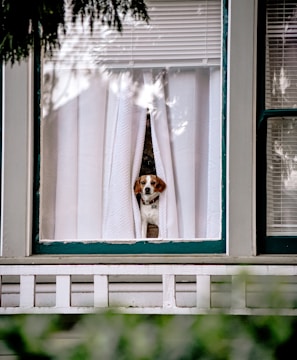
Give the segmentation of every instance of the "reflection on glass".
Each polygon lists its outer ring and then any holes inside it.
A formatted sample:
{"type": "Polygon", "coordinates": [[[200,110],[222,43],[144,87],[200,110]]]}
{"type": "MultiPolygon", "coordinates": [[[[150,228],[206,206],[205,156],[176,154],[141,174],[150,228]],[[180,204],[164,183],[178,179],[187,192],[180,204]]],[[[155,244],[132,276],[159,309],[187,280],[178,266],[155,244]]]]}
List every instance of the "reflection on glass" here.
{"type": "Polygon", "coordinates": [[[266,108],[297,108],[297,16],[297,7],[296,2],[290,1],[281,1],[267,0],[267,7],[266,51],[266,108]]]}
{"type": "Polygon", "coordinates": [[[160,200],[160,216],[159,237],[166,239],[220,239],[221,223],[221,132],[220,92],[221,86],[220,55],[221,27],[220,0],[198,1],[148,1],[151,20],[149,25],[125,20],[123,33],[119,34],[101,26],[95,26],[93,36],[79,23],[73,25],[69,24],[68,35],[62,42],[61,49],[43,62],[43,107],[41,135],[41,209],[40,236],[41,240],[67,241],[130,240],[141,238],[139,207],[133,191],[133,185],[139,174],[143,151],[147,110],[150,115],[153,148],[157,174],[167,183],[167,188],[160,200]]]}
{"type": "Polygon", "coordinates": [[[297,120],[294,118],[276,118],[268,120],[267,147],[267,227],[268,235],[297,235],[297,140],[297,120]]]}

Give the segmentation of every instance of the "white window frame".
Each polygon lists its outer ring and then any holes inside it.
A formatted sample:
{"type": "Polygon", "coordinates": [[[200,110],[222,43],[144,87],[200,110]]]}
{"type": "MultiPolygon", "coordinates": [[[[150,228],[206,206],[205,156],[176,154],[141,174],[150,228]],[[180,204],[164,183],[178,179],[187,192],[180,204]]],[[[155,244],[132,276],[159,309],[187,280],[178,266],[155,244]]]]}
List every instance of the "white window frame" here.
{"type": "MultiPolygon", "coordinates": [[[[227,177],[226,181],[227,191],[226,205],[227,209],[226,222],[227,229],[226,236],[227,253],[218,255],[136,255],[110,255],[106,256],[95,255],[97,260],[112,262],[138,261],[151,262],[202,262],[207,261],[222,262],[246,259],[254,262],[256,250],[255,211],[255,129],[256,59],[257,19],[257,0],[229,0],[228,5],[228,36],[227,69],[228,75],[226,99],[227,103],[227,177]]],[[[34,118],[33,95],[33,60],[12,66],[6,65],[3,71],[3,128],[2,175],[3,182],[1,212],[2,216],[1,237],[1,256],[8,261],[17,258],[31,262],[61,261],[61,255],[53,256],[44,256],[32,255],[31,247],[32,241],[32,218],[33,150],[33,122],[34,118]]],[[[95,257],[87,255],[82,257],[78,255],[72,256],[66,256],[65,261],[91,261],[95,257]]]]}

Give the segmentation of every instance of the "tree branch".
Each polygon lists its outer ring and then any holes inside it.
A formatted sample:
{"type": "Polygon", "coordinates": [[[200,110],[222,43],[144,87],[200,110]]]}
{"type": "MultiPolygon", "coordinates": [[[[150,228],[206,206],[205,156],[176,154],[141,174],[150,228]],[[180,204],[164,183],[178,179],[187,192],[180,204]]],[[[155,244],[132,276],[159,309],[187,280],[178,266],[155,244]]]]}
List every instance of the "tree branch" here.
{"type": "MultiPolygon", "coordinates": [[[[59,46],[59,34],[61,30],[67,35],[67,30],[65,27],[65,0],[2,0],[2,6],[0,10],[0,56],[2,61],[13,63],[27,58],[34,47],[37,40],[45,53],[50,53],[55,48],[59,46]]],[[[69,0],[72,13],[72,19],[75,23],[79,17],[83,22],[88,17],[90,32],[92,33],[94,22],[99,20],[103,24],[114,28],[118,31],[122,31],[122,19],[128,14],[134,19],[149,22],[149,17],[144,0],[69,0]]]]}

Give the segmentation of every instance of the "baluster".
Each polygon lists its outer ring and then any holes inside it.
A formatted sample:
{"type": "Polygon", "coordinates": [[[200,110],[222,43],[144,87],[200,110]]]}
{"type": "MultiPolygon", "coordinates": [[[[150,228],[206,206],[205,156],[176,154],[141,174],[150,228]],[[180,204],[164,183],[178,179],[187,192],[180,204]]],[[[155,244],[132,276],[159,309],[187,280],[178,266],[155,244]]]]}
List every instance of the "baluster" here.
{"type": "Polygon", "coordinates": [[[197,308],[206,309],[210,309],[211,303],[211,286],[210,275],[197,275],[196,278],[196,304],[197,308]]]}
{"type": "Polygon", "coordinates": [[[35,275],[21,275],[20,278],[20,307],[29,308],[33,308],[35,303],[35,275]]]}
{"type": "Polygon", "coordinates": [[[59,275],[57,276],[56,277],[56,307],[60,307],[65,308],[70,307],[71,303],[71,276],[69,275],[59,275]]]}
{"type": "Polygon", "coordinates": [[[108,307],[109,299],[109,291],[108,276],[106,275],[94,275],[94,307],[102,307],[100,308],[108,307]]]}
{"type": "Polygon", "coordinates": [[[234,309],[246,309],[246,281],[242,275],[233,275],[232,278],[232,285],[231,304],[231,308],[234,309]]]}
{"type": "Polygon", "coordinates": [[[175,275],[170,275],[166,274],[162,276],[163,284],[163,307],[166,308],[171,308],[176,307],[176,294],[175,279],[175,275]]]}

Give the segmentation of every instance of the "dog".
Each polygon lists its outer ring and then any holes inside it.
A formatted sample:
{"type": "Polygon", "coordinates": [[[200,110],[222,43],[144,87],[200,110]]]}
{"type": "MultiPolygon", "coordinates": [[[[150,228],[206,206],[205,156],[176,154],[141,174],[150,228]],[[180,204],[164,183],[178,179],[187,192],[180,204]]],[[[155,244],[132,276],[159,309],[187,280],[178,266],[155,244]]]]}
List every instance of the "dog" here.
{"type": "Polygon", "coordinates": [[[148,224],[159,226],[159,197],[161,193],[165,190],[166,186],[165,182],[162,179],[155,175],[141,175],[136,181],[134,187],[134,191],[136,195],[140,194],[140,206],[142,229],[142,237],[145,238],[147,237],[147,230],[148,224]]]}

